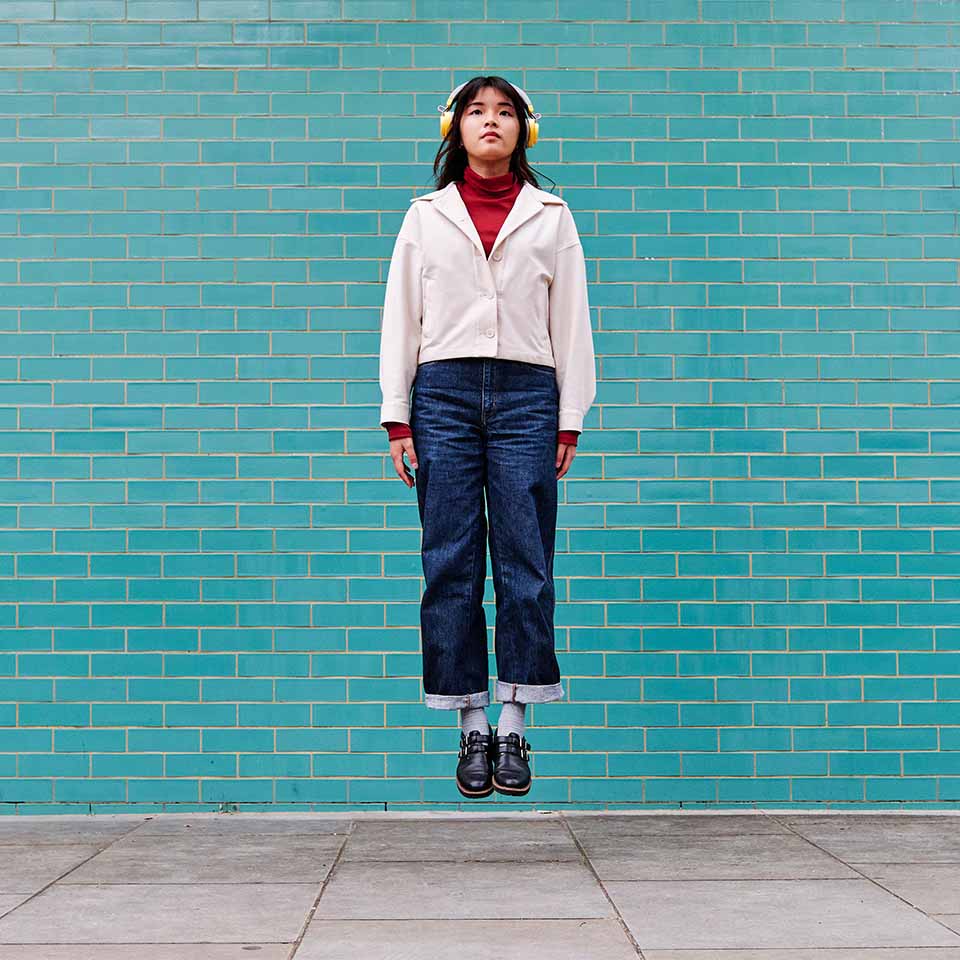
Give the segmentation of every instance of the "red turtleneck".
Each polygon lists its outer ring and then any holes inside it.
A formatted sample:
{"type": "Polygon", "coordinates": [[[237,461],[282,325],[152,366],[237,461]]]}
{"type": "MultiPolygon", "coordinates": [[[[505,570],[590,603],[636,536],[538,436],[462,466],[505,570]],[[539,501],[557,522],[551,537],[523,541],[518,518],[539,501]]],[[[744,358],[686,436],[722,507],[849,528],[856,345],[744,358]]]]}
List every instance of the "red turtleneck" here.
{"type": "MultiPolygon", "coordinates": [[[[491,177],[481,177],[469,165],[465,168],[463,177],[456,185],[478,232],[485,252],[488,258],[502,225],[522,188],[522,184],[510,170],[504,174],[491,177]]],[[[412,436],[411,429],[407,423],[390,422],[384,424],[390,440],[412,436]]],[[[577,445],[578,431],[558,431],[558,443],[577,445]]]]}
{"type": "Polygon", "coordinates": [[[463,179],[457,183],[457,187],[476,227],[486,255],[488,258],[501,227],[521,190],[522,184],[510,171],[501,175],[490,177],[483,177],[467,166],[464,171],[463,179]]]}

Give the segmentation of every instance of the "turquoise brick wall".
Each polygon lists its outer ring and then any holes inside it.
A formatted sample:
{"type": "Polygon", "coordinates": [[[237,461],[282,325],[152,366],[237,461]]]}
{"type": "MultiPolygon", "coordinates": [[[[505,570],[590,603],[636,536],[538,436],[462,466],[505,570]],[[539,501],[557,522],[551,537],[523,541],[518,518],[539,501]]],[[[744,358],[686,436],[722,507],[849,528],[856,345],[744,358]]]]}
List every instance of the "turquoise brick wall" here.
{"type": "Polygon", "coordinates": [[[415,496],[394,475],[378,419],[378,325],[389,254],[410,195],[430,189],[440,101],[474,73],[502,73],[525,88],[545,117],[531,162],[556,183],[576,214],[589,264],[599,389],[573,469],[560,484],[557,630],[568,700],[531,709],[536,788],[519,806],[882,805],[953,806],[960,800],[960,386],[958,0],[669,0],[469,0],[0,0],[0,751],[0,810],[3,814],[180,809],[452,807],[456,715],[422,707],[419,657],[420,533],[415,496]]]}

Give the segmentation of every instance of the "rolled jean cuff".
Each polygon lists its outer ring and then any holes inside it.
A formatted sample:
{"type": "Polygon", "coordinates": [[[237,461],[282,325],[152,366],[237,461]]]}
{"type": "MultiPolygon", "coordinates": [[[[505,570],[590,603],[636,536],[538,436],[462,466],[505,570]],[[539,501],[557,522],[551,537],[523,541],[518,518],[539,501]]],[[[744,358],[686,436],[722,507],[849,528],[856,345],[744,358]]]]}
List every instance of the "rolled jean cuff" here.
{"type": "Polygon", "coordinates": [[[564,691],[561,683],[545,685],[518,684],[497,680],[495,687],[495,696],[497,700],[505,702],[514,702],[535,703],[559,700],[564,697],[564,691]]]}
{"type": "Polygon", "coordinates": [[[467,707],[477,707],[489,705],[490,701],[489,690],[460,695],[448,695],[425,693],[425,704],[428,708],[439,709],[455,709],[467,707]]]}

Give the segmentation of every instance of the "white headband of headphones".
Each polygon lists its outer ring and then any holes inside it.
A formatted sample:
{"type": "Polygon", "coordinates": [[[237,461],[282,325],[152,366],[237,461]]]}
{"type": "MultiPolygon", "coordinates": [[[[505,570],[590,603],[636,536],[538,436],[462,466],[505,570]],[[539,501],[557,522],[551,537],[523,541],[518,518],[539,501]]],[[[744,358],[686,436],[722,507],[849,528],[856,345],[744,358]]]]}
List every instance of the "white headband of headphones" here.
{"type": "MultiPolygon", "coordinates": [[[[541,118],[542,114],[538,113],[534,113],[532,103],[524,90],[511,82],[507,81],[521,96],[527,108],[528,114],[537,121],[541,118]]],[[[448,96],[446,104],[442,104],[437,107],[438,111],[442,112],[448,109],[451,103],[455,100],[457,95],[470,81],[468,80],[457,86],[448,96]]]]}

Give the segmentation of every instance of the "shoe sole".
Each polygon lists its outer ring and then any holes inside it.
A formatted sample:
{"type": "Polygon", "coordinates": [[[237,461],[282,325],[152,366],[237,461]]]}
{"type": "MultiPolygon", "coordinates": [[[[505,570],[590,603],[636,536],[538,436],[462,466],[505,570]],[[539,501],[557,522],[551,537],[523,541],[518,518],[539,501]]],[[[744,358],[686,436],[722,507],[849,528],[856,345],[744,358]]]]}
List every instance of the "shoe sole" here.
{"type": "Polygon", "coordinates": [[[494,789],[492,785],[487,789],[483,791],[470,791],[464,788],[457,779],[457,788],[462,795],[469,798],[480,798],[488,796],[493,793],[494,789]]]}
{"type": "Polygon", "coordinates": [[[505,787],[501,785],[494,778],[493,785],[494,789],[501,794],[520,796],[525,795],[531,790],[532,782],[522,789],[505,787]]]}

